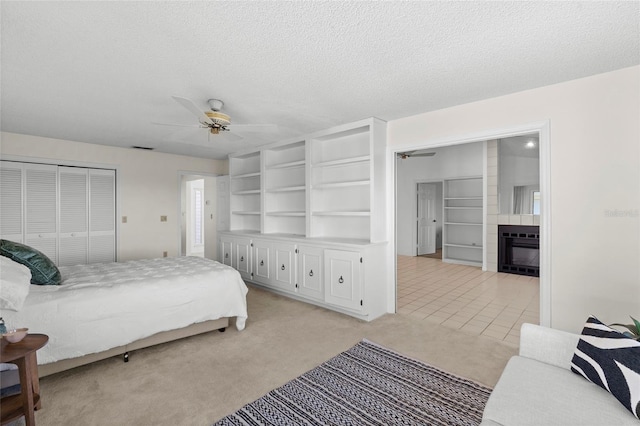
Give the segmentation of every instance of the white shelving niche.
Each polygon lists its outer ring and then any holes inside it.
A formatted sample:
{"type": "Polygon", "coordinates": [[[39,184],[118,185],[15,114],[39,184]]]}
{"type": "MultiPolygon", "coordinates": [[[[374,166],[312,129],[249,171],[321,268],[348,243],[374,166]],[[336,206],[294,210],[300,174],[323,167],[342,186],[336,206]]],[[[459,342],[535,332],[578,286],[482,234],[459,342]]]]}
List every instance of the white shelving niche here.
{"type": "Polygon", "coordinates": [[[358,125],[345,126],[315,135],[308,143],[310,202],[309,211],[310,221],[307,236],[314,238],[320,238],[336,241],[374,242],[386,240],[385,234],[384,209],[385,198],[384,179],[385,175],[384,155],[385,137],[382,123],[372,118],[372,121],[358,125]]]}
{"type": "Polygon", "coordinates": [[[443,241],[443,261],[448,262],[482,267],[483,249],[483,177],[467,177],[446,180],[444,182],[444,193],[443,216],[444,220],[443,241]]]}
{"type": "Polygon", "coordinates": [[[261,191],[261,160],[260,151],[256,151],[243,155],[229,157],[230,179],[230,198],[231,218],[230,229],[232,230],[260,232],[262,228],[261,219],[262,194],[261,191]]]}
{"type": "Polygon", "coordinates": [[[317,132],[300,138],[275,143],[233,154],[229,156],[231,220],[230,231],[220,233],[221,260],[237,268],[245,280],[287,296],[331,309],[366,320],[377,318],[387,312],[386,251],[386,122],[371,118],[317,132]],[[250,259],[247,263],[240,262],[240,258],[250,259]]]}
{"type": "Polygon", "coordinates": [[[279,234],[299,236],[305,236],[306,232],[306,177],[305,140],[287,143],[263,150],[264,160],[265,185],[264,234],[279,234]]]}

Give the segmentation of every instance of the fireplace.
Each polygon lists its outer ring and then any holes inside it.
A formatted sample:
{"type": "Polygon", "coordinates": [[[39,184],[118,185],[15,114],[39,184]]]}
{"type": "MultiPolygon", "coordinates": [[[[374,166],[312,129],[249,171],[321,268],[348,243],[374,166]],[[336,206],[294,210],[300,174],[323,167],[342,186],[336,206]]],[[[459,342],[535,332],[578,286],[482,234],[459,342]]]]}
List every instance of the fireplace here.
{"type": "Polygon", "coordinates": [[[539,226],[498,225],[498,271],[508,273],[539,277],[539,226]]]}

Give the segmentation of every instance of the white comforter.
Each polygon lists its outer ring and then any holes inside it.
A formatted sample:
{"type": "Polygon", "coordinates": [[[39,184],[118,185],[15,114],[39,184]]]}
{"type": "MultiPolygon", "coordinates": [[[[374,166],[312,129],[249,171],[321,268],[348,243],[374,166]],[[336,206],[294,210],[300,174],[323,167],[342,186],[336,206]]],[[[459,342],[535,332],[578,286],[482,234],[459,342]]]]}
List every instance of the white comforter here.
{"type": "Polygon", "coordinates": [[[246,296],[248,289],[237,271],[216,261],[194,257],[180,257],[143,260],[115,263],[80,265],[60,268],[63,280],[60,286],[31,286],[23,307],[19,312],[6,311],[2,314],[8,326],[13,328],[28,327],[30,332],[48,334],[49,343],[38,352],[38,364],[45,364],[64,359],[73,358],[118,347],[163,331],[182,328],[195,323],[227,317],[236,317],[236,326],[239,331],[244,328],[247,317],[246,296]]]}

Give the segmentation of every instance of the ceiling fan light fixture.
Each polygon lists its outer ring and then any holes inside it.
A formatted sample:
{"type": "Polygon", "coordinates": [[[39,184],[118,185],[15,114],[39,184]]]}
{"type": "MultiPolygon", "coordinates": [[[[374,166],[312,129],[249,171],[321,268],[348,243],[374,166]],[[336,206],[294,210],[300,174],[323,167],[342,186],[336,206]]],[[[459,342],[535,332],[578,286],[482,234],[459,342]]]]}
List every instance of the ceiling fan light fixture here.
{"type": "Polygon", "coordinates": [[[222,113],[218,111],[205,111],[204,113],[213,123],[219,127],[225,127],[229,125],[230,125],[230,116],[226,114],[222,113]]]}

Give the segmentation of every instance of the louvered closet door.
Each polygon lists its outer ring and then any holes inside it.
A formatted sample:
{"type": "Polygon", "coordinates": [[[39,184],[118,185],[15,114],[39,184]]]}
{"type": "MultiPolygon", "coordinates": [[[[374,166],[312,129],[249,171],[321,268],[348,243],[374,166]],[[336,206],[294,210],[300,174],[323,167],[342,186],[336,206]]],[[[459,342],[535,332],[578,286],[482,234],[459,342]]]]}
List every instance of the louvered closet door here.
{"type": "Polygon", "coordinates": [[[88,170],[83,168],[59,166],[58,170],[59,184],[59,209],[60,214],[59,231],[59,266],[86,264],[88,259],[88,170]]]}
{"type": "Polygon", "coordinates": [[[116,260],[115,237],[115,171],[111,170],[89,169],[89,263],[113,262],[116,260]]]}
{"type": "Polygon", "coordinates": [[[57,264],[58,260],[57,251],[57,179],[57,166],[53,165],[31,164],[24,164],[25,180],[25,202],[24,207],[25,243],[30,246],[42,252],[57,264]]]}
{"type": "Polygon", "coordinates": [[[24,173],[22,164],[8,161],[0,161],[0,238],[22,243],[23,241],[23,179],[24,173]]]}

